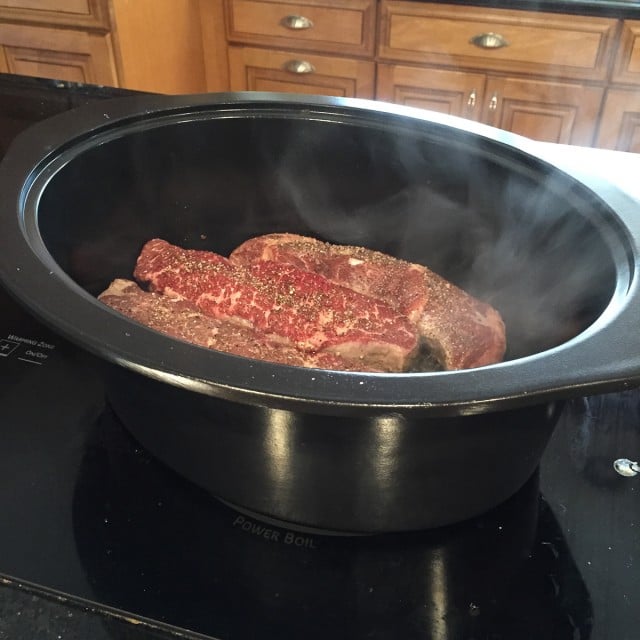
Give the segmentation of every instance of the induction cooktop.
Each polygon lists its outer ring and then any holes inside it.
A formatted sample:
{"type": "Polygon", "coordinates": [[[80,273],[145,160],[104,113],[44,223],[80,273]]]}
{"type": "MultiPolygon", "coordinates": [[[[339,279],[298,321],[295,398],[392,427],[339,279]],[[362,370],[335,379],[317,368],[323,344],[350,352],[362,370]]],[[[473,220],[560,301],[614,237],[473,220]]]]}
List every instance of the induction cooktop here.
{"type": "MultiPolygon", "coordinates": [[[[640,392],[635,390],[568,401],[538,471],[516,495],[492,511],[461,524],[423,532],[372,536],[335,536],[297,530],[231,508],[159,463],[133,439],[110,408],[95,358],[48,331],[0,289],[0,574],[7,585],[18,581],[57,595],[168,625],[174,632],[230,640],[253,638],[406,638],[514,640],[567,639],[636,639],[640,631],[640,482],[632,466],[614,468],[615,460],[640,458],[640,392]]],[[[104,100],[124,92],[102,88],[26,79],[19,82],[0,76],[0,154],[19,130],[40,119],[91,100],[104,100]]]]}

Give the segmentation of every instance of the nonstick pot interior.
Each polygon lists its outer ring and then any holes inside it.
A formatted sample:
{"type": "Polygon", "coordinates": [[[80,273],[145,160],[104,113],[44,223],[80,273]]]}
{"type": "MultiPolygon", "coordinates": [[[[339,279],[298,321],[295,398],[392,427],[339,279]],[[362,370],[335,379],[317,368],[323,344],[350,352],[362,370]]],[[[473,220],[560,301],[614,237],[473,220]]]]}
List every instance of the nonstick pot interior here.
{"type": "Polygon", "coordinates": [[[225,254],[250,236],[279,231],[307,234],[333,242],[363,245],[427,266],[497,307],[506,319],[509,360],[540,352],[572,338],[594,322],[614,295],[616,283],[615,258],[597,223],[598,204],[573,193],[573,182],[563,183],[543,165],[503,149],[502,155],[479,139],[457,137],[437,129],[422,132],[395,122],[385,125],[339,114],[310,114],[294,109],[268,113],[241,110],[226,117],[194,116],[147,123],[85,149],[68,159],[47,185],[38,204],[39,229],[46,247],[63,270],[92,295],[101,292],[114,277],[130,277],[136,257],[144,241],[157,236],[185,247],[208,249],[225,254]]]}

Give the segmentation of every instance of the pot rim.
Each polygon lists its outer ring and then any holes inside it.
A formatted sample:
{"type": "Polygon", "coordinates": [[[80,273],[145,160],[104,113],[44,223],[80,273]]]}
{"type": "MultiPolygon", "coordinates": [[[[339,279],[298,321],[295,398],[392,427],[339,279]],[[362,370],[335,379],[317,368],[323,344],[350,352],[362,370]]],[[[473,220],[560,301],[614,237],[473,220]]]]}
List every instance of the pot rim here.
{"type": "Polygon", "coordinates": [[[317,413],[350,414],[417,411],[431,416],[468,415],[523,406],[564,397],[616,390],[640,384],[640,333],[636,329],[640,310],[640,296],[637,269],[640,237],[640,204],[609,184],[588,185],[582,177],[546,159],[535,142],[510,133],[451,116],[367,100],[270,93],[244,92],[187,96],[136,96],[95,103],[41,122],[18,136],[0,165],[0,225],[0,282],[38,317],[63,336],[108,361],[156,379],[200,393],[234,401],[317,413]],[[476,369],[422,373],[355,373],[291,367],[209,350],[160,334],[111,310],[75,283],[56,263],[45,246],[37,225],[38,196],[63,162],[61,156],[149,124],[198,117],[232,117],[251,108],[267,115],[292,105],[307,117],[349,118],[414,127],[428,125],[459,136],[472,138],[501,154],[524,158],[573,182],[583,196],[601,203],[605,216],[595,222],[611,240],[616,272],[616,287],[609,304],[592,325],[572,339],[556,347],[532,355],[476,369]]]}

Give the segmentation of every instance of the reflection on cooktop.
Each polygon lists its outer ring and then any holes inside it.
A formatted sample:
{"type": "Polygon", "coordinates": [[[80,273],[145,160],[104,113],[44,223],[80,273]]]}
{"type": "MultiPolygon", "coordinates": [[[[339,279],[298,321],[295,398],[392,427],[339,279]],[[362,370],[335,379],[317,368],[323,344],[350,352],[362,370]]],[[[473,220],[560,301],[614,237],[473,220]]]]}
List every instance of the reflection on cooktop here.
{"type": "Polygon", "coordinates": [[[537,475],[514,497],[490,513],[463,524],[422,533],[348,537],[311,535],[268,525],[225,506],[150,457],[131,438],[108,408],[89,431],[85,454],[80,465],[73,500],[73,526],[78,552],[95,599],[154,618],[222,638],[268,637],[347,638],[427,637],[440,638],[573,638],[577,625],[583,638],[588,637],[591,607],[588,595],[566,548],[553,516],[539,494],[537,475]]]}

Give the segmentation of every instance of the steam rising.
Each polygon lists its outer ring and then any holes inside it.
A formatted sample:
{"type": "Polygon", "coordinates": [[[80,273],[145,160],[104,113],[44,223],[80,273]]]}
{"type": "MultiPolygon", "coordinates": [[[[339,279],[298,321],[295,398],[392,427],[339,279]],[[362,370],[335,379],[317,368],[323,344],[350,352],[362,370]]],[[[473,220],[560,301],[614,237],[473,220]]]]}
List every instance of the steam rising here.
{"type": "Polygon", "coordinates": [[[480,149],[451,147],[443,157],[421,139],[397,137],[389,147],[381,150],[374,140],[366,145],[366,155],[348,169],[336,159],[308,152],[306,144],[290,144],[279,157],[267,157],[266,162],[278,166],[274,187],[290,209],[294,211],[309,234],[336,243],[368,246],[426,266],[499,309],[506,322],[510,358],[520,357],[566,341],[588,326],[605,306],[613,291],[614,274],[610,256],[593,222],[578,208],[580,203],[570,183],[514,162],[496,161],[480,149]],[[359,192],[361,201],[351,202],[350,193],[359,192]],[[336,163],[339,169],[322,164],[322,160],[336,163]],[[378,169],[382,159],[383,171],[378,169]]]}
{"type": "Polygon", "coordinates": [[[296,115],[290,118],[283,116],[202,120],[157,128],[100,144],[60,171],[45,190],[40,208],[42,233],[55,258],[83,286],[93,292],[104,289],[112,278],[128,276],[141,245],[154,236],[182,245],[226,254],[247,238],[264,233],[287,232],[310,235],[333,242],[366,246],[427,266],[500,310],[507,326],[508,358],[542,351],[583,331],[602,311],[615,288],[615,270],[610,251],[596,221],[602,213],[598,205],[572,183],[522,154],[436,125],[412,125],[404,121],[383,124],[379,122],[315,120],[296,115]]]}

